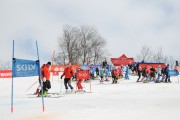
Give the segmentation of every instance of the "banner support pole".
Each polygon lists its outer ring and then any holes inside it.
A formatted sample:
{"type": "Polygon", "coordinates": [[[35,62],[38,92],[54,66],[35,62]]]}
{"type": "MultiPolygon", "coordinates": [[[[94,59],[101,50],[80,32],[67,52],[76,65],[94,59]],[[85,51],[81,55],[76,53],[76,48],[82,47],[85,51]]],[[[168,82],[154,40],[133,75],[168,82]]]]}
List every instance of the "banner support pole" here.
{"type": "Polygon", "coordinates": [[[13,64],[14,56],[14,39],[13,41],[13,45],[12,58],[12,82],[11,95],[11,113],[15,112],[14,111],[14,106],[13,101],[14,103],[13,98],[14,100],[13,96],[14,98],[14,89],[13,91],[14,87],[14,79],[13,78],[14,74],[13,76],[14,63],[13,64]]]}
{"type": "Polygon", "coordinates": [[[60,80],[60,94],[63,93],[62,91],[62,87],[63,81],[62,83],[63,79],[60,79],[60,76],[58,76],[58,80],[60,80]]]}
{"type": "Polygon", "coordinates": [[[38,73],[39,71],[39,76],[41,85],[41,89],[42,99],[42,107],[43,113],[45,111],[44,102],[43,89],[43,83],[41,78],[40,77],[40,62],[39,57],[38,44],[36,40],[37,55],[39,63],[39,69],[38,73]]]}

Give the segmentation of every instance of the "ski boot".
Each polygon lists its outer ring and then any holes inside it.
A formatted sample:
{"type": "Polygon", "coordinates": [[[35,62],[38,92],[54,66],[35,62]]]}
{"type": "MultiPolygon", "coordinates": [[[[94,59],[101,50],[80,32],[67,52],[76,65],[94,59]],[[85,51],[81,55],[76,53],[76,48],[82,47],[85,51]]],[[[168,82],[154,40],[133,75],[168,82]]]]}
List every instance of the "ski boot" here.
{"type": "Polygon", "coordinates": [[[34,94],[38,94],[36,95],[40,94],[40,90],[38,88],[34,94]]]}

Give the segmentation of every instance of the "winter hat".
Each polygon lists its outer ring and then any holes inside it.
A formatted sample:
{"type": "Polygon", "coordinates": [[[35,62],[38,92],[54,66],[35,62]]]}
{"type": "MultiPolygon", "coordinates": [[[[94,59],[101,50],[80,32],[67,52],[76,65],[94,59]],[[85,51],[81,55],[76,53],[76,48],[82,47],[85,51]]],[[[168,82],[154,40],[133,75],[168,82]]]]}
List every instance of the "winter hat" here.
{"type": "Polygon", "coordinates": [[[49,65],[51,65],[51,62],[46,63],[49,65]]]}

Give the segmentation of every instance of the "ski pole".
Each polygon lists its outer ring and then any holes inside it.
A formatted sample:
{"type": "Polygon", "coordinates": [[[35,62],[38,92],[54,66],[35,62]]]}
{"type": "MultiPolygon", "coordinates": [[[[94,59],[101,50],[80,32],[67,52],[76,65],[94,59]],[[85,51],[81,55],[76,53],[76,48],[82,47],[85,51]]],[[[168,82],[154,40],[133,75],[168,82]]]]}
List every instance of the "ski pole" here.
{"type": "Polygon", "coordinates": [[[33,86],[39,81],[37,81],[31,85],[25,92],[26,93],[29,89],[33,88],[31,87],[33,86]]]}

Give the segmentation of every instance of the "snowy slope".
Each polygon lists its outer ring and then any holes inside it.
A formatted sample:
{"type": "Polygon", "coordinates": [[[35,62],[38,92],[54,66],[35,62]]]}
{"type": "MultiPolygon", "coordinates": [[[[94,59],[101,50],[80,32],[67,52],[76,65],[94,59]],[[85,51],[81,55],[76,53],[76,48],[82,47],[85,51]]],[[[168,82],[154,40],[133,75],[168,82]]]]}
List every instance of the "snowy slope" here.
{"type": "MultiPolygon", "coordinates": [[[[33,86],[29,91],[25,92],[31,85],[37,81],[37,77],[25,78],[14,78],[14,112],[12,115],[10,111],[11,95],[11,79],[0,79],[0,120],[163,120],[180,120],[180,85],[176,76],[172,78],[171,77],[172,83],[136,83],[137,76],[130,76],[130,80],[120,80],[120,84],[111,84],[111,81],[104,84],[99,84],[99,81],[97,80],[92,81],[92,93],[78,94],[70,94],[63,97],[57,98],[45,98],[45,113],[42,112],[42,98],[27,98],[33,95],[27,95],[34,93],[38,85],[38,83],[33,86]]],[[[53,81],[51,78],[52,89],[48,92],[59,92],[61,89],[61,80],[54,76],[53,81]]],[[[89,91],[90,87],[90,83],[82,83],[86,91],[89,91]]],[[[64,87],[62,84],[62,91],[64,91],[64,87]]],[[[75,82],[71,83],[75,86],[75,82]]]]}

